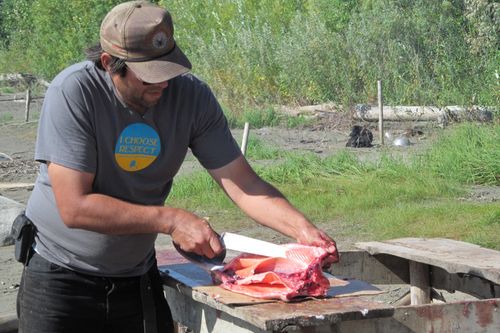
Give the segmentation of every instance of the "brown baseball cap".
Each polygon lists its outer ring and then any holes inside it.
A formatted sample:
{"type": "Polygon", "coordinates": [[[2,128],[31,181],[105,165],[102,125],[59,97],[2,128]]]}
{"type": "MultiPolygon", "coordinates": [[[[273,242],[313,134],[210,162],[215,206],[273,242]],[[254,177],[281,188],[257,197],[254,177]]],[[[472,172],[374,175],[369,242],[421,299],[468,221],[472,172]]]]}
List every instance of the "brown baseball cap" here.
{"type": "Polygon", "coordinates": [[[167,10],[147,1],[130,1],[115,6],[105,17],[101,25],[100,34],[100,42],[103,50],[111,55],[125,60],[128,67],[142,80],[149,83],[157,83],[165,81],[189,71],[192,67],[190,61],[176,44],[173,36],[174,30],[171,16],[167,10]]]}

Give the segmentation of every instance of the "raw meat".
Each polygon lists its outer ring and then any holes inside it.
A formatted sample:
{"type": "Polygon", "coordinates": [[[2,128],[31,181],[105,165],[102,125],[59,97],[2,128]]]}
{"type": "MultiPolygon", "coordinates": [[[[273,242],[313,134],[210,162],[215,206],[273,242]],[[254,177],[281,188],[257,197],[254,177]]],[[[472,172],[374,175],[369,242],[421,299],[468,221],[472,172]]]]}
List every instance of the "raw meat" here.
{"type": "Polygon", "coordinates": [[[237,257],[230,262],[220,271],[214,272],[214,279],[221,282],[220,287],[254,297],[268,299],[280,299],[284,301],[289,301],[299,296],[313,296],[318,297],[325,296],[329,287],[329,282],[322,272],[322,264],[330,255],[323,249],[318,247],[306,246],[298,244],[285,244],[289,249],[286,258],[267,257],[245,253],[237,257]]]}

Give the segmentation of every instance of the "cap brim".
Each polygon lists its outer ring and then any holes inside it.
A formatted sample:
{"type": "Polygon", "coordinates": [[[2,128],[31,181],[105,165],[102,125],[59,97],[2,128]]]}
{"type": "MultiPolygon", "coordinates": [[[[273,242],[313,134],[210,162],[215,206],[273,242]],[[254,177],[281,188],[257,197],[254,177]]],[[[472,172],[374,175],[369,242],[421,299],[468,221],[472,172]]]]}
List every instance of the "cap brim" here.
{"type": "Polygon", "coordinates": [[[156,83],[163,82],[190,71],[192,67],[190,62],[179,47],[175,46],[175,48],[167,55],[153,60],[140,62],[125,61],[127,65],[134,73],[139,78],[143,81],[149,83],[156,83]]]}

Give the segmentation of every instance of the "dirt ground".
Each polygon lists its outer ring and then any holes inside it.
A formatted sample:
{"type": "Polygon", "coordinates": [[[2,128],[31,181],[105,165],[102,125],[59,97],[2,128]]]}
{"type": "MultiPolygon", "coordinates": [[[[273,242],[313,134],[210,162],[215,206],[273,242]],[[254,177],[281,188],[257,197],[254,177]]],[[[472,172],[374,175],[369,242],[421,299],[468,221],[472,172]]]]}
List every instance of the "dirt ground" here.
{"type": "MultiPolygon", "coordinates": [[[[11,161],[0,153],[0,195],[12,199],[21,203],[26,204],[36,177],[38,165],[33,160],[38,116],[40,111],[41,101],[37,100],[31,106],[30,121],[24,123],[24,103],[16,102],[0,102],[0,152],[12,158],[11,161]]],[[[311,151],[322,156],[327,156],[345,147],[351,127],[355,123],[347,116],[341,116],[335,113],[319,113],[314,124],[301,128],[290,129],[284,128],[266,128],[250,130],[250,137],[258,138],[267,144],[284,149],[293,150],[311,151]]],[[[15,302],[22,266],[12,259],[13,250],[12,246],[0,248],[0,317],[4,314],[15,312],[15,302]]],[[[413,155],[428,146],[435,134],[436,127],[416,123],[412,124],[392,124],[387,128],[394,133],[401,133],[409,128],[422,130],[423,134],[410,137],[411,145],[407,147],[394,147],[390,148],[394,154],[398,154],[403,158],[413,155]]],[[[376,129],[376,124],[363,124],[369,126],[374,136],[375,148],[350,148],[362,159],[375,159],[379,156],[382,149],[377,147],[378,141],[378,133],[376,129]]],[[[470,200],[497,200],[500,196],[498,189],[484,188],[471,189],[470,200]]],[[[335,235],[340,250],[347,248],[359,239],[353,239],[354,235],[335,235]]],[[[192,158],[188,158],[183,167],[181,173],[191,172],[200,168],[199,164],[192,158]]],[[[170,239],[166,236],[161,236],[158,241],[158,245],[162,247],[170,245],[170,239]]],[[[242,130],[234,130],[233,135],[237,138],[241,138],[242,130]]],[[[253,234],[250,229],[248,233],[253,234]]]]}

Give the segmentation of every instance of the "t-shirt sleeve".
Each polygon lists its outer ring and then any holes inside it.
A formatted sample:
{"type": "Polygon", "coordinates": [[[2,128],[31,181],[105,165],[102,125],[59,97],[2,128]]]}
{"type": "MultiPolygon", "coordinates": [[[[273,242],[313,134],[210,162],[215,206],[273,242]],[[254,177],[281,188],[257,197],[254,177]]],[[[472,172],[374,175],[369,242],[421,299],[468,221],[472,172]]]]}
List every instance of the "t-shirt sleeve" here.
{"type": "Polygon", "coordinates": [[[193,153],[206,169],[214,169],[222,167],[231,162],[241,155],[241,152],[229,129],[227,120],[218,102],[213,94],[207,86],[203,86],[198,103],[193,133],[191,140],[190,147],[193,153]]]}
{"type": "Polygon", "coordinates": [[[35,160],[43,162],[53,162],[69,168],[81,171],[94,173],[96,169],[96,143],[91,118],[91,104],[85,96],[84,89],[77,76],[72,75],[50,87],[46,93],[39,123],[38,134],[35,155],[35,160]]]}

